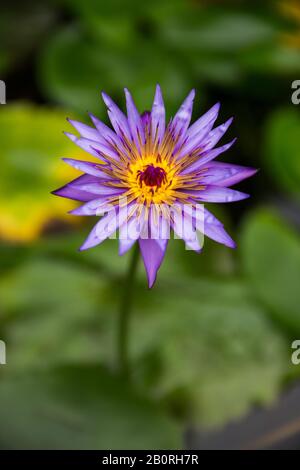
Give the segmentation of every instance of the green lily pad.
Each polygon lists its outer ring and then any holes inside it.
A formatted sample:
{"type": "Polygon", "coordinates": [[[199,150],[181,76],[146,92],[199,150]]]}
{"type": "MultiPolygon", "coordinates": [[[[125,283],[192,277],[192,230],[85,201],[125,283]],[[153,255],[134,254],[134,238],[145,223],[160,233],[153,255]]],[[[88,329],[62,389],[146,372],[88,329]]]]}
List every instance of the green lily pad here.
{"type": "Polygon", "coordinates": [[[253,300],[247,286],[237,281],[181,280],[179,284],[176,280],[170,281],[167,290],[161,285],[156,296],[149,297],[146,309],[146,294],[143,295],[143,304],[139,304],[134,317],[135,322],[132,337],[132,358],[139,358],[133,369],[137,380],[170,406],[187,416],[195,422],[204,426],[214,426],[224,424],[229,420],[245,414],[256,403],[264,404],[272,402],[278,393],[283,378],[287,372],[289,347],[284,338],[269,320],[263,308],[253,300]]]}
{"type": "Polygon", "coordinates": [[[0,447],[6,449],[146,449],[180,448],[180,435],[177,427],[154,405],[133,392],[127,385],[98,366],[83,367],[79,366],[65,366],[58,368],[29,374],[25,373],[17,375],[1,374],[0,393],[0,419],[5,425],[0,433],[0,447]]]}
{"type": "Polygon", "coordinates": [[[265,134],[264,161],[266,168],[279,186],[290,193],[298,197],[300,193],[300,143],[299,139],[300,127],[300,119],[298,111],[292,108],[278,110],[271,115],[267,121],[265,134]]]}
{"type": "Polygon", "coordinates": [[[294,334],[300,333],[300,314],[299,310],[300,296],[299,284],[300,274],[300,243],[299,236],[295,233],[277,216],[266,210],[260,210],[250,215],[245,221],[241,236],[241,250],[243,267],[248,277],[256,297],[262,301],[270,310],[270,312],[279,323],[294,334]]]}

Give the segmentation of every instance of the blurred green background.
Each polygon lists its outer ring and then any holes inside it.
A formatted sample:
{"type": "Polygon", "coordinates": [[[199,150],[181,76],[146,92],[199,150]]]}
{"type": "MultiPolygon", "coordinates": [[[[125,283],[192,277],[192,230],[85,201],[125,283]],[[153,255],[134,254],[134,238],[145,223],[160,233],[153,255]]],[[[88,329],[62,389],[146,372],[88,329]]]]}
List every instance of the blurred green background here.
{"type": "Polygon", "coordinates": [[[0,32],[0,78],[7,83],[7,104],[0,107],[0,337],[7,345],[7,365],[0,366],[0,448],[155,448],[182,448],[184,432],[190,425],[214,430],[260,406],[269,406],[300,374],[300,367],[291,365],[291,341],[300,337],[300,138],[300,108],[291,104],[291,82],[300,78],[300,1],[155,0],[147,3],[136,0],[70,0],[20,1],[12,0],[1,3],[0,32]],[[219,100],[222,104],[220,121],[232,115],[236,116],[228,137],[239,136],[236,144],[223,160],[260,168],[259,174],[238,187],[251,194],[251,199],[227,206],[210,207],[223,220],[239,247],[235,252],[207,240],[201,256],[184,250],[183,242],[172,240],[154,289],[148,291],[143,266],[139,269],[131,329],[130,356],[133,374],[131,385],[118,376],[116,365],[116,328],[123,276],[128,266],[128,254],[119,259],[114,239],[86,253],[76,251],[95,221],[65,214],[74,206],[71,202],[49,194],[77,174],[66,167],[59,157],[89,158],[63,136],[62,130],[70,130],[66,116],[87,121],[87,110],[107,120],[100,94],[102,88],[124,107],[123,87],[131,89],[141,112],[151,106],[156,82],[162,86],[169,116],[175,111],[191,88],[196,88],[195,117],[219,100]]]}

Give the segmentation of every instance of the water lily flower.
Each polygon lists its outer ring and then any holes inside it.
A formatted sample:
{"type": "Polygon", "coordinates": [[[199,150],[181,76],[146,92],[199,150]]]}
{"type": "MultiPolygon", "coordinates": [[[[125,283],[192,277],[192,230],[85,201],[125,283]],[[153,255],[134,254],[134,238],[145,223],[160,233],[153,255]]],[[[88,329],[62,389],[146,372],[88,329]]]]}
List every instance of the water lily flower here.
{"type": "Polygon", "coordinates": [[[99,244],[119,229],[119,254],[123,254],[131,248],[134,243],[138,241],[147,274],[149,287],[154,284],[158,270],[163,260],[169,239],[163,223],[168,220],[174,233],[183,240],[189,248],[199,252],[201,248],[200,241],[190,236],[194,230],[197,217],[193,211],[185,211],[184,221],[185,229],[181,230],[171,213],[173,208],[181,208],[185,206],[201,204],[203,223],[200,228],[204,235],[231,248],[235,247],[235,243],[225,230],[223,224],[202,205],[208,203],[218,203],[238,201],[249,196],[229,187],[254,174],[256,169],[231,164],[216,162],[215,158],[230,148],[236,139],[222,146],[216,146],[232,122],[232,118],[213,129],[219,110],[219,104],[215,105],[190,126],[195,91],[191,91],[173,118],[166,124],[165,109],[161,89],[157,84],[153,105],[150,112],[139,113],[129,91],[125,89],[127,117],[106,93],[102,93],[113,129],[109,127],[92,115],[93,127],[71,120],[69,121],[81,136],[66,134],[72,141],[87,152],[101,160],[100,164],[66,158],[63,161],[85,173],[53,193],[59,196],[83,202],[85,204],[70,212],[77,215],[104,215],[95,226],[82,246],[81,250],[89,249],[99,244]],[[121,236],[125,226],[127,230],[131,223],[135,227],[130,236],[121,236]],[[148,236],[143,236],[146,227],[148,236]]]}

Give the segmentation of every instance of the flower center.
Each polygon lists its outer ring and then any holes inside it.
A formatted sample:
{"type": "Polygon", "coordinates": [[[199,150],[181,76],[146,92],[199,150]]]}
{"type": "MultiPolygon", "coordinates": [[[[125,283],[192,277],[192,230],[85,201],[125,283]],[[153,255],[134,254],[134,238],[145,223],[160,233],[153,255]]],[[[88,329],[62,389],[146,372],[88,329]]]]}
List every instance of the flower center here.
{"type": "Polygon", "coordinates": [[[154,166],[153,164],[149,164],[145,166],[143,170],[139,170],[137,173],[138,180],[141,188],[143,183],[147,186],[160,188],[163,183],[166,183],[167,179],[166,175],[166,171],[162,168],[158,166],[154,166]]]}

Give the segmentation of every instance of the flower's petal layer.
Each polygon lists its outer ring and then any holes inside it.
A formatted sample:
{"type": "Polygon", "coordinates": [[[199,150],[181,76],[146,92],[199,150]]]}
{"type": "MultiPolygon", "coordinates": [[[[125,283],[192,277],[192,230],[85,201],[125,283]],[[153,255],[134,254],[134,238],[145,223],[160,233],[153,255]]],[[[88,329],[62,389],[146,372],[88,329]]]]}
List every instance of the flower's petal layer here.
{"type": "Polygon", "coordinates": [[[200,155],[198,160],[190,165],[186,169],[182,171],[182,174],[187,174],[196,171],[200,169],[209,162],[216,158],[217,157],[222,153],[226,151],[235,143],[236,139],[233,139],[232,141],[225,145],[211,150],[208,150],[200,155]]]}
{"type": "Polygon", "coordinates": [[[67,119],[70,124],[79,132],[81,136],[90,140],[97,141],[103,141],[103,137],[99,134],[98,130],[80,122],[75,120],[67,119]]]}
{"type": "Polygon", "coordinates": [[[128,140],[131,140],[131,136],[128,121],[125,115],[107,94],[103,92],[102,95],[104,101],[108,109],[108,114],[113,127],[118,135],[121,136],[125,135],[128,140]]]}
{"type": "Polygon", "coordinates": [[[125,254],[132,246],[139,237],[144,225],[144,220],[143,216],[137,217],[133,215],[127,223],[127,221],[120,227],[119,232],[119,256],[125,254]]]}
{"type": "MultiPolygon", "coordinates": [[[[235,248],[236,244],[235,243],[225,230],[223,224],[212,214],[205,208],[203,204],[197,204],[196,206],[192,205],[187,205],[183,206],[185,213],[185,217],[192,219],[193,223],[194,230],[196,229],[204,235],[212,239],[217,242],[225,245],[231,248],[235,248]]],[[[204,241],[202,238],[202,242],[204,241]]]]}
{"type": "Polygon", "coordinates": [[[98,215],[98,216],[102,215],[106,212],[109,212],[114,206],[109,203],[109,197],[103,197],[101,198],[93,199],[87,202],[81,206],[70,211],[69,213],[73,215],[86,216],[93,216],[98,215]]]}
{"type": "Polygon", "coordinates": [[[168,240],[164,240],[161,244],[157,243],[157,240],[149,239],[145,239],[139,238],[139,244],[141,252],[147,275],[149,288],[152,287],[156,279],[157,272],[163,260],[165,253],[167,245],[168,240]],[[161,246],[163,242],[163,247],[161,246]]]}
{"type": "Polygon", "coordinates": [[[137,147],[139,149],[145,141],[144,129],[141,117],[138,111],[131,95],[129,91],[125,88],[126,103],[127,109],[128,121],[132,137],[137,147]]]}
{"type": "Polygon", "coordinates": [[[223,226],[223,223],[219,220],[209,211],[204,207],[204,222],[208,224],[220,225],[223,226]]]}
{"type": "Polygon", "coordinates": [[[134,244],[137,240],[131,239],[133,240],[127,239],[119,239],[119,256],[123,256],[127,251],[129,251],[134,244]]]}
{"type": "MultiPolygon", "coordinates": [[[[76,191],[80,194],[81,192],[86,193],[90,195],[89,199],[77,199],[80,200],[88,200],[95,199],[95,194],[98,195],[108,196],[113,195],[120,195],[124,193],[125,189],[118,188],[105,186],[97,177],[85,174],[72,181],[62,188],[56,191],[55,194],[62,189],[67,188],[76,191]]],[[[68,197],[67,195],[63,197],[68,197]]]]}
{"type": "Polygon", "coordinates": [[[80,251],[82,251],[93,247],[101,243],[112,235],[124,221],[128,214],[128,207],[120,208],[118,214],[116,210],[112,210],[99,221],[94,227],[87,238],[83,245],[81,246],[80,251]]]}
{"type": "Polygon", "coordinates": [[[217,103],[208,111],[196,121],[191,125],[187,132],[186,136],[190,139],[202,131],[203,128],[208,126],[210,131],[212,127],[217,118],[219,111],[220,107],[220,103],[217,103]]]}
{"type": "Polygon", "coordinates": [[[215,241],[224,245],[231,248],[236,248],[236,244],[232,238],[231,238],[222,225],[210,224],[209,224],[205,222],[204,234],[215,241]]]}
{"type": "Polygon", "coordinates": [[[195,95],[195,90],[192,90],[182,104],[179,109],[175,116],[172,122],[172,128],[175,132],[175,136],[179,135],[184,136],[189,125],[191,119],[194,99],[195,95]]]}
{"type": "Polygon", "coordinates": [[[155,239],[159,242],[161,240],[165,240],[170,238],[170,215],[168,211],[168,218],[162,215],[160,210],[157,211],[153,206],[150,208],[149,219],[149,238],[155,239]]]}
{"type": "Polygon", "coordinates": [[[208,134],[211,128],[210,124],[205,126],[199,132],[191,137],[186,139],[186,143],[183,144],[178,155],[179,159],[180,158],[192,153],[192,152],[199,151],[199,153],[203,150],[201,146],[205,138],[208,134]]]}
{"type": "Polygon", "coordinates": [[[192,197],[199,201],[207,202],[222,203],[232,202],[241,200],[249,197],[249,195],[229,188],[210,185],[207,185],[204,190],[187,191],[192,197]]]}
{"type": "Polygon", "coordinates": [[[62,158],[62,160],[74,168],[85,173],[102,178],[107,180],[111,179],[107,174],[102,171],[101,166],[101,165],[91,162],[84,161],[68,158],[62,158]]]}
{"type": "Polygon", "coordinates": [[[84,138],[81,138],[69,133],[64,134],[73,142],[81,148],[92,155],[98,158],[101,157],[104,161],[106,156],[111,158],[118,159],[119,157],[118,155],[109,144],[105,145],[100,142],[98,142],[84,138]]]}
{"type": "Polygon", "coordinates": [[[205,141],[204,150],[208,150],[211,149],[216,145],[226,132],[233,120],[233,118],[230,118],[224,123],[212,130],[208,135],[206,140],[205,141]]]}
{"type": "Polygon", "coordinates": [[[203,178],[204,183],[212,184],[225,187],[231,186],[236,184],[245,179],[254,175],[257,171],[257,169],[235,165],[219,162],[210,162],[206,167],[208,171],[204,173],[203,178]]]}
{"type": "MultiPolygon", "coordinates": [[[[235,242],[229,235],[224,228],[223,224],[211,213],[203,206],[204,215],[204,223],[203,227],[199,226],[199,230],[203,231],[204,235],[205,235],[217,242],[225,245],[231,248],[235,248],[236,246],[235,242]]],[[[197,212],[196,216],[201,212],[197,212]]],[[[202,218],[201,221],[202,223],[202,218]]]]}
{"type": "Polygon", "coordinates": [[[89,181],[89,178],[95,178],[88,175],[81,175],[81,176],[72,181],[64,186],[52,192],[52,194],[62,197],[68,198],[70,199],[84,202],[85,201],[89,201],[95,198],[95,194],[89,191],[83,190],[78,188],[78,185],[85,184],[89,181]]]}
{"type": "Polygon", "coordinates": [[[150,129],[151,119],[151,113],[148,111],[144,111],[142,115],[141,116],[143,127],[146,134],[146,130],[150,129]]]}
{"type": "Polygon", "coordinates": [[[119,137],[115,132],[111,129],[95,116],[92,114],[90,114],[90,117],[100,135],[107,143],[115,145],[119,145],[121,141],[119,137]]]}
{"type": "Polygon", "coordinates": [[[84,181],[73,184],[74,188],[79,190],[84,191],[91,193],[95,195],[110,196],[120,196],[127,190],[113,187],[106,186],[100,183],[98,179],[95,180],[97,181],[86,182],[84,181]]]}
{"type": "Polygon", "coordinates": [[[196,226],[193,222],[192,218],[182,209],[181,214],[178,212],[176,213],[172,222],[172,227],[177,237],[182,239],[185,243],[187,249],[195,251],[199,253],[202,247],[201,246],[197,234],[196,226]]]}
{"type": "Polygon", "coordinates": [[[162,95],[161,90],[159,85],[157,85],[153,104],[151,114],[152,139],[155,140],[156,134],[160,143],[164,137],[165,129],[165,108],[162,95]]]}

